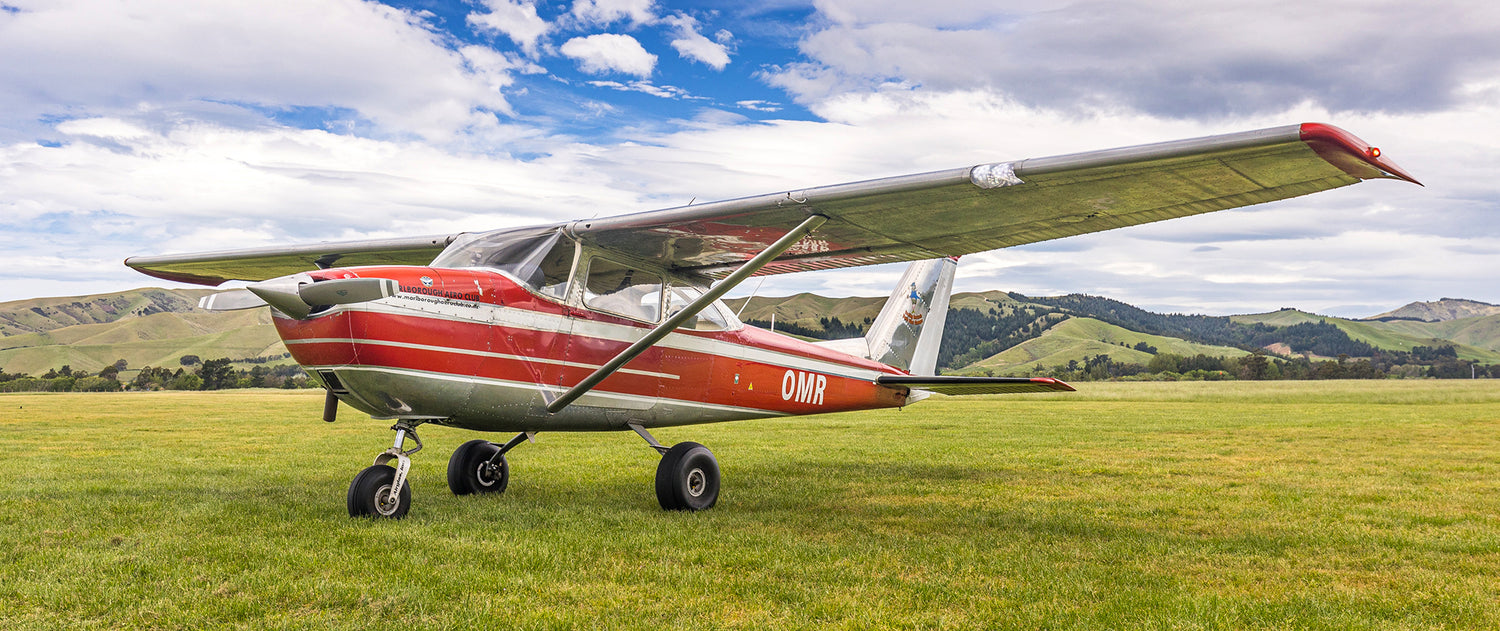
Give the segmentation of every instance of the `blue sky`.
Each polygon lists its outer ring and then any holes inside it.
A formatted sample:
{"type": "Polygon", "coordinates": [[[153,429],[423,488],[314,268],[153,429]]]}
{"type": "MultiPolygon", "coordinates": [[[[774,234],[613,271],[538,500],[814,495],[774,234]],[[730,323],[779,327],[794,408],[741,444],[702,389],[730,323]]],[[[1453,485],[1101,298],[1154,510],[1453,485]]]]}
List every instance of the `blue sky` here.
{"type": "MultiPolygon", "coordinates": [[[[1292,306],[1337,315],[1366,316],[1416,300],[1462,297],[1500,303],[1500,217],[1500,9],[1483,2],[1199,2],[1190,13],[1168,1],[1070,2],[843,0],[690,3],[643,0],[517,1],[224,0],[186,4],[163,0],[0,0],[0,159],[0,300],[93,293],[159,284],[120,265],[125,256],[495,228],[620,213],[856,180],[1313,121],[1335,123],[1370,141],[1429,186],[1373,182],[1297,200],[964,257],[957,289],[1106,295],[1160,311],[1242,313],[1292,306]]],[[[772,278],[760,292],[883,295],[900,271],[880,267],[772,278]]]]}

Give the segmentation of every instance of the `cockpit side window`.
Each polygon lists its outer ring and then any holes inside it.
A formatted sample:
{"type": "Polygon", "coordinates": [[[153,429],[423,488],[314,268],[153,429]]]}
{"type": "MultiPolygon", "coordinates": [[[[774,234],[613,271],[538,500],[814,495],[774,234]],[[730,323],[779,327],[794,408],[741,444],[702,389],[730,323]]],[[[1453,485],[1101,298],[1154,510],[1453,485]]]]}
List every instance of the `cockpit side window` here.
{"type": "Polygon", "coordinates": [[[647,322],[658,322],[661,316],[663,281],[661,275],[602,258],[593,258],[590,263],[583,289],[583,303],[588,308],[647,322]]]}

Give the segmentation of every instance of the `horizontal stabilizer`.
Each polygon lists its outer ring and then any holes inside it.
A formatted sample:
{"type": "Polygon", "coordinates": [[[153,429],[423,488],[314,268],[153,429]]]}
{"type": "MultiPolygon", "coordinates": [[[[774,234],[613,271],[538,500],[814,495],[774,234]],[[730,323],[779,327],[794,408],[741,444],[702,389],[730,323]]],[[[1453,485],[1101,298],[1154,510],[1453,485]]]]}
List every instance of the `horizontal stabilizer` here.
{"type": "Polygon", "coordinates": [[[227,311],[240,310],[268,306],[265,301],[247,289],[231,289],[200,297],[198,308],[211,311],[227,311]]]}
{"type": "Polygon", "coordinates": [[[1073,387],[1060,380],[1048,378],[929,376],[883,375],[876,378],[876,384],[890,386],[900,386],[948,395],[1005,394],[1074,391],[1073,387]]]}

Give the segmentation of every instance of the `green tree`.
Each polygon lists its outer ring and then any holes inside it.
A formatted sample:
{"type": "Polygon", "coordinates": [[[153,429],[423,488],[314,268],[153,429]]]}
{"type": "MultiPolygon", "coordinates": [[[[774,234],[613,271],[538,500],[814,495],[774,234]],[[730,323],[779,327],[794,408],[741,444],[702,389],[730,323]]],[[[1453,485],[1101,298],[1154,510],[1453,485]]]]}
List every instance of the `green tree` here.
{"type": "Polygon", "coordinates": [[[198,390],[202,389],[203,381],[197,374],[184,373],[175,377],[169,385],[169,389],[176,390],[198,390]]]}
{"type": "Polygon", "coordinates": [[[121,384],[117,379],[94,376],[96,377],[86,377],[78,379],[73,384],[72,391],[77,392],[113,392],[121,390],[121,384]]]}
{"type": "Polygon", "coordinates": [[[1269,361],[1262,353],[1258,352],[1253,354],[1242,357],[1239,361],[1240,365],[1240,374],[1241,378],[1251,380],[1262,380],[1266,378],[1269,368],[1269,361]]]}
{"type": "Polygon", "coordinates": [[[230,365],[230,360],[228,357],[205,361],[198,373],[202,382],[200,389],[207,390],[215,390],[232,388],[237,385],[233,369],[230,365]]]}

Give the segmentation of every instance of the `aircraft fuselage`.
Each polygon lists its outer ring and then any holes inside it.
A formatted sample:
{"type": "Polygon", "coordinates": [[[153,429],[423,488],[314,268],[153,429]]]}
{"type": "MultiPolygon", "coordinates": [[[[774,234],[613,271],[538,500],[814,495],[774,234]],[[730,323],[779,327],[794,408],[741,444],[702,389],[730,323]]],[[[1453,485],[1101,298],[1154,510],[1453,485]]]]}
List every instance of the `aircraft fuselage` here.
{"type": "Polygon", "coordinates": [[[401,292],[382,300],[330,307],[299,321],[273,311],[276,329],[296,361],[344,402],[375,417],[410,419],[483,431],[603,431],[628,429],[629,424],[651,427],[902,406],[908,401],[906,389],[874,384],[878,374],[905,374],[898,369],[749,326],[736,326],[720,331],[677,330],[555,415],[545,410],[548,403],[648,332],[653,325],[539,296],[504,274],[488,270],[390,266],[322,270],[308,274],[317,280],[374,276],[398,280],[401,292]]]}

